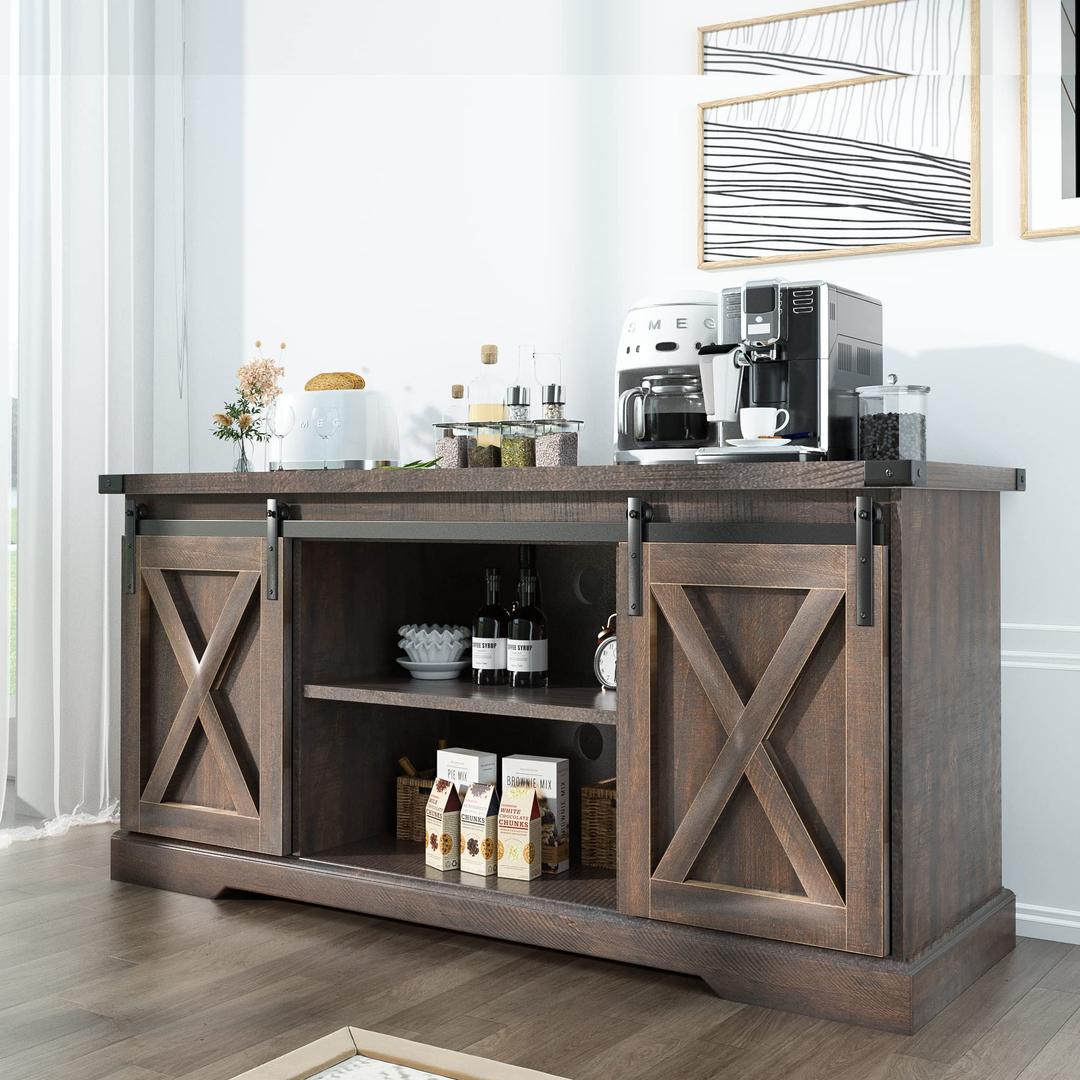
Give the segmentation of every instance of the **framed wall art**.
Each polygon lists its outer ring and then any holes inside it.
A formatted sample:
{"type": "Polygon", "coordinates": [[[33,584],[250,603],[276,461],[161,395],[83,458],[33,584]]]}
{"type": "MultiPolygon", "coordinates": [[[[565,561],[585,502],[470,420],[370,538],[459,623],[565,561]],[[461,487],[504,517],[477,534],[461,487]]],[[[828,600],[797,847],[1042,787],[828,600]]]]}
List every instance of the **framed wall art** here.
{"type": "Polygon", "coordinates": [[[1020,108],[1021,124],[1021,236],[1032,238],[1080,233],[1080,181],[1077,97],[1077,24],[1078,0],[1021,0],[1020,48],[1021,52],[1020,108]]]}
{"type": "Polygon", "coordinates": [[[729,94],[699,105],[700,179],[699,266],[709,268],[976,243],[979,239],[979,0],[862,0],[846,4],[700,28],[700,69],[729,94]]]}

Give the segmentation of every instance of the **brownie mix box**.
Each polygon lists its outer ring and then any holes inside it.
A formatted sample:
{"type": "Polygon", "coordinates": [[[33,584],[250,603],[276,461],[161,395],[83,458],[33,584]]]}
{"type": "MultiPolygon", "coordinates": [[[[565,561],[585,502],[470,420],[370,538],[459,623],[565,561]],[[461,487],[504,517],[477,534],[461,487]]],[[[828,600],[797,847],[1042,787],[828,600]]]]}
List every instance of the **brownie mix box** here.
{"type": "Polygon", "coordinates": [[[498,778],[497,755],[490,752],[461,748],[450,748],[437,750],[436,776],[451,780],[457,785],[459,797],[463,800],[470,785],[476,783],[486,783],[495,784],[498,778]]]}
{"type": "Polygon", "coordinates": [[[511,755],[503,758],[502,781],[504,791],[509,787],[527,786],[535,788],[540,798],[542,845],[541,867],[544,873],[554,874],[569,870],[570,857],[569,760],[565,758],[528,755],[511,755]]]}
{"type": "Polygon", "coordinates": [[[426,823],[425,864],[441,871],[457,870],[460,865],[459,849],[460,843],[460,817],[461,801],[455,784],[448,779],[437,779],[434,783],[426,805],[425,819],[426,823]]]}
{"type": "Polygon", "coordinates": [[[498,877],[522,880],[532,880],[540,875],[540,809],[536,789],[530,786],[504,788],[498,815],[498,877]]]}
{"type": "Polygon", "coordinates": [[[462,871],[489,877],[497,873],[498,814],[500,802],[498,792],[493,783],[477,783],[471,785],[462,804],[460,819],[460,861],[462,871]]]}

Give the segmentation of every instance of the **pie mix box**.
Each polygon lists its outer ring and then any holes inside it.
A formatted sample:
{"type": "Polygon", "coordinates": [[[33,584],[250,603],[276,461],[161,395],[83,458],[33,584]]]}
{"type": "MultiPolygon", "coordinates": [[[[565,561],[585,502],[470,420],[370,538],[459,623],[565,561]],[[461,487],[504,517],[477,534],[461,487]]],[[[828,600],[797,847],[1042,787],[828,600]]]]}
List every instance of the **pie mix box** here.
{"type": "Polygon", "coordinates": [[[425,818],[426,822],[425,864],[441,871],[459,869],[460,823],[461,801],[455,784],[446,779],[437,779],[433,785],[426,806],[425,818]]]}
{"type": "Polygon", "coordinates": [[[471,785],[463,802],[460,815],[460,867],[462,871],[487,876],[497,874],[498,815],[500,802],[498,792],[493,783],[477,783],[471,785]]]}
{"type": "Polygon", "coordinates": [[[539,856],[540,842],[540,809],[536,789],[530,786],[505,788],[498,814],[498,877],[528,881],[537,878],[541,873],[539,856]]]}
{"type": "Polygon", "coordinates": [[[476,783],[486,783],[495,784],[498,778],[497,755],[493,753],[462,748],[451,748],[437,750],[436,776],[454,781],[458,788],[459,798],[464,799],[470,785],[476,783]]]}
{"type": "Polygon", "coordinates": [[[503,758],[502,783],[504,789],[520,786],[534,787],[540,796],[542,845],[541,867],[545,874],[556,874],[569,870],[570,860],[569,781],[569,762],[568,758],[522,755],[511,755],[503,758]]]}

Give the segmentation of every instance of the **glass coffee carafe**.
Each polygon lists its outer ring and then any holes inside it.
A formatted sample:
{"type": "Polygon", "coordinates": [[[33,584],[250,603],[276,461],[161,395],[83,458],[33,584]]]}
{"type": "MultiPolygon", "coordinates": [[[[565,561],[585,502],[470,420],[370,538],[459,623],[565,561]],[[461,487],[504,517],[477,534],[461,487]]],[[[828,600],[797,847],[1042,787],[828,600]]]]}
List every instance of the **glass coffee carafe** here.
{"type": "Polygon", "coordinates": [[[660,374],[643,376],[640,386],[630,388],[621,395],[619,417],[621,434],[632,437],[637,443],[675,448],[701,446],[708,438],[708,422],[700,375],[683,373],[660,374]]]}

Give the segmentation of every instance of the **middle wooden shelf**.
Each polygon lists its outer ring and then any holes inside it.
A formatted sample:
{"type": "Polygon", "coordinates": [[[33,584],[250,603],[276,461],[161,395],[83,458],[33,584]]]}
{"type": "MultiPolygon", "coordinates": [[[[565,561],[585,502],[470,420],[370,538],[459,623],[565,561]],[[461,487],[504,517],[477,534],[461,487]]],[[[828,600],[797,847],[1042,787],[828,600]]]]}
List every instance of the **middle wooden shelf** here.
{"type": "Polygon", "coordinates": [[[304,684],[304,696],[310,699],[507,716],[557,720],[566,722],[617,725],[617,694],[595,687],[554,686],[542,689],[516,689],[505,686],[478,686],[464,680],[430,681],[394,678],[304,684]]]}

